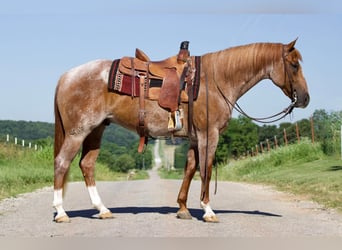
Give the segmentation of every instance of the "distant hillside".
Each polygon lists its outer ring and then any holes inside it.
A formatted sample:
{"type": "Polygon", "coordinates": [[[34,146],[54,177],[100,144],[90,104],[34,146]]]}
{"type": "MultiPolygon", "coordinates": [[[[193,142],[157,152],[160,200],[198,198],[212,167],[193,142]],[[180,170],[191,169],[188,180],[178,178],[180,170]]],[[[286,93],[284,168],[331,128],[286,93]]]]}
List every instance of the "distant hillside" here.
{"type": "MultiPolygon", "coordinates": [[[[52,123],[42,122],[22,121],[4,120],[0,120],[0,138],[4,138],[8,134],[12,137],[16,137],[20,139],[27,140],[35,140],[49,138],[47,137],[54,138],[54,124],[52,123]]],[[[120,146],[126,146],[130,145],[134,143],[139,139],[136,133],[127,130],[115,124],[112,124],[106,128],[102,141],[105,142],[114,143],[120,146]]]]}
{"type": "MultiPolygon", "coordinates": [[[[152,151],[148,148],[143,155],[137,153],[137,150],[139,138],[137,134],[115,124],[112,124],[106,127],[102,140],[102,144],[99,156],[97,161],[108,166],[112,171],[122,172],[126,172],[132,169],[147,169],[152,167],[152,151]]],[[[0,142],[5,142],[7,133],[9,135],[12,142],[15,136],[19,140],[27,140],[33,143],[37,143],[46,148],[52,148],[54,137],[54,124],[45,122],[20,121],[0,120],[0,142]]]]}
{"type": "Polygon", "coordinates": [[[54,124],[45,122],[20,121],[4,120],[0,120],[0,136],[2,137],[7,135],[8,134],[12,137],[16,137],[20,139],[29,140],[33,140],[44,139],[50,137],[52,138],[54,135],[54,124]]]}

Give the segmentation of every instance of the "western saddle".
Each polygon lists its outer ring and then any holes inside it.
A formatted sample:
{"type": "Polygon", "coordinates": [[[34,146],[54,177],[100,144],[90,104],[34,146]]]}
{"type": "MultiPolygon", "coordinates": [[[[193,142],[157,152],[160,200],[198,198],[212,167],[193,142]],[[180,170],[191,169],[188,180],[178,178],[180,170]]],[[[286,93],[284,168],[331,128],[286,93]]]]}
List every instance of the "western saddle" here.
{"type": "Polygon", "coordinates": [[[180,106],[181,98],[181,92],[185,87],[185,83],[192,85],[195,70],[192,64],[192,60],[188,49],[189,41],[183,41],[180,46],[180,49],[178,54],[161,61],[151,61],[149,57],[141,50],[137,48],[135,52],[135,57],[124,57],[120,59],[119,70],[122,74],[128,75],[132,77],[132,87],[135,76],[139,78],[139,110],[137,130],[140,137],[138,152],[142,152],[144,148],[144,144],[147,144],[147,134],[145,124],[145,99],[155,99],[149,95],[154,92],[149,91],[151,80],[158,80],[162,81],[162,85],[160,89],[158,87],[158,104],[163,108],[169,111],[169,115],[168,130],[172,132],[182,129],[183,111],[180,106]]]}

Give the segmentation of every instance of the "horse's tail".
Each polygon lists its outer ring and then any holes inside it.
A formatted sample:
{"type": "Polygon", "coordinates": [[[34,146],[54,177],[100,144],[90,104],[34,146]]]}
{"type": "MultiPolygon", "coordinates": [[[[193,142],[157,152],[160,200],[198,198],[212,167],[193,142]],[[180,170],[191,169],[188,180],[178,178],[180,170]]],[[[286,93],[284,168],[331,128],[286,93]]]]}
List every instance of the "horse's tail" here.
{"type": "MultiPolygon", "coordinates": [[[[54,159],[56,158],[60,151],[62,146],[65,139],[65,132],[61,116],[58,106],[57,100],[58,90],[58,86],[57,86],[54,100],[54,104],[55,122],[55,130],[54,149],[54,159]]],[[[69,172],[68,170],[63,179],[63,197],[65,193],[67,186],[66,187],[69,172]]]]}
{"type": "Polygon", "coordinates": [[[54,148],[54,158],[56,158],[59,153],[65,138],[65,133],[61,117],[58,106],[57,101],[58,86],[57,86],[54,100],[54,104],[55,122],[55,129],[54,148]]]}

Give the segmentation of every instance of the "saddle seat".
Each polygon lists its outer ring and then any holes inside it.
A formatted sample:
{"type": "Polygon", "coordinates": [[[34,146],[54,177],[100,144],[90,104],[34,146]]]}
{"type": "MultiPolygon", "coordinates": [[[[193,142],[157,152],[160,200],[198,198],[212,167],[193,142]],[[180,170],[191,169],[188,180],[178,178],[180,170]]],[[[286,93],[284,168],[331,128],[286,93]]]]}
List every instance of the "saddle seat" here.
{"type": "Polygon", "coordinates": [[[125,57],[121,58],[120,71],[125,74],[132,75],[134,71],[137,75],[145,73],[149,75],[147,76],[152,79],[164,79],[167,73],[167,69],[175,69],[179,76],[181,75],[184,69],[185,63],[177,61],[177,56],[173,56],[168,58],[161,61],[144,61],[150,58],[146,57],[139,57],[140,58],[134,57],[125,57]]]}

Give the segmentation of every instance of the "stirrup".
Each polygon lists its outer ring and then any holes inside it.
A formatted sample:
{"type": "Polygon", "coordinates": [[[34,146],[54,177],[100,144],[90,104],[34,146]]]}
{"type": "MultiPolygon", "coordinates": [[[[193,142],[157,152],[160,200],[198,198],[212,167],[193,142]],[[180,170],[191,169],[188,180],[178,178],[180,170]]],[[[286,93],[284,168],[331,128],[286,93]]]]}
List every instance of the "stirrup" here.
{"type": "Polygon", "coordinates": [[[178,110],[176,111],[175,112],[175,128],[174,128],[176,131],[182,129],[182,121],[181,123],[182,116],[181,114],[183,113],[178,110]]]}
{"type": "Polygon", "coordinates": [[[173,113],[169,112],[168,119],[168,131],[174,131],[174,126],[175,128],[173,119],[172,117],[172,114],[173,113]]]}
{"type": "Polygon", "coordinates": [[[179,109],[181,110],[175,110],[173,116],[171,112],[169,112],[168,121],[168,130],[171,131],[176,131],[182,129],[183,125],[183,120],[184,114],[183,109],[179,109]]]}

